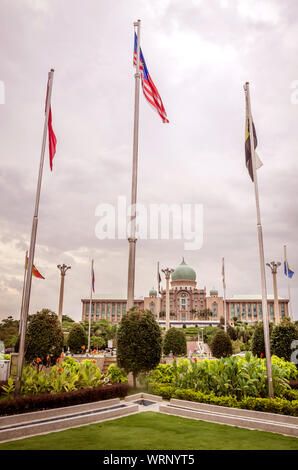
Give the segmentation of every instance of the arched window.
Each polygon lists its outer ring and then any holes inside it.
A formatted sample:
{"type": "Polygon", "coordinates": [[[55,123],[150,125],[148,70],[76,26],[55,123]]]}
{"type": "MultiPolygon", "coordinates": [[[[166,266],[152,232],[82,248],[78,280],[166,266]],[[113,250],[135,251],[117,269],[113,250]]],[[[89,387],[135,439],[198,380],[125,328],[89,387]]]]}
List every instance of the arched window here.
{"type": "Polygon", "coordinates": [[[153,315],[154,313],[154,302],[151,302],[150,305],[150,310],[153,315]]]}

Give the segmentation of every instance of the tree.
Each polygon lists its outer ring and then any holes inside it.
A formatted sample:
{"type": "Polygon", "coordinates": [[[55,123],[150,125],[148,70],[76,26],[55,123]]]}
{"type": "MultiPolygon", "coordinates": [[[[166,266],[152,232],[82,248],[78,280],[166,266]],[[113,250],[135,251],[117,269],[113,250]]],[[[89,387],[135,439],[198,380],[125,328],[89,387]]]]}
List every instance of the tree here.
{"type": "Polygon", "coordinates": [[[47,362],[47,357],[50,356],[52,362],[55,362],[62,352],[64,339],[62,328],[57,316],[55,313],[47,309],[43,309],[43,310],[33,315],[27,328],[25,340],[25,358],[29,363],[39,357],[45,365],[47,362]]]}
{"type": "Polygon", "coordinates": [[[118,328],[116,337],[117,345],[117,365],[128,373],[133,372],[134,387],[136,387],[136,379],[138,374],[142,372],[146,372],[151,370],[159,364],[162,350],[162,340],[161,331],[158,324],[155,319],[153,314],[148,310],[139,310],[132,308],[122,318],[118,328]]]}
{"type": "Polygon", "coordinates": [[[72,328],[68,336],[67,340],[67,344],[69,348],[72,353],[81,353],[82,351],[82,346],[87,347],[88,339],[83,327],[79,324],[75,324],[72,328]]]}
{"type": "Polygon", "coordinates": [[[279,325],[275,326],[273,329],[271,337],[271,353],[281,358],[283,358],[287,361],[291,361],[291,355],[293,351],[292,346],[293,341],[298,340],[298,327],[294,324],[287,318],[284,318],[279,325]]]}
{"type": "Polygon", "coordinates": [[[106,342],[104,338],[99,336],[91,336],[90,340],[90,344],[91,348],[94,348],[98,350],[103,348],[106,346],[106,342]]]}
{"type": "Polygon", "coordinates": [[[10,316],[7,318],[2,320],[0,324],[0,341],[3,341],[5,348],[13,348],[17,340],[18,336],[19,321],[18,320],[14,320],[12,316],[10,316]]]}
{"type": "Polygon", "coordinates": [[[227,325],[227,332],[231,340],[235,341],[236,339],[237,341],[237,332],[235,328],[230,325],[227,325]]]}
{"type": "Polygon", "coordinates": [[[62,315],[62,322],[74,322],[72,323],[76,322],[70,317],[66,315],[62,315]]]}
{"type": "Polygon", "coordinates": [[[208,307],[207,309],[203,309],[196,313],[196,317],[200,319],[206,320],[210,318],[211,316],[212,318],[212,312],[208,307]]]}
{"type": "Polygon", "coordinates": [[[172,327],[167,332],[164,339],[163,350],[164,354],[167,355],[171,352],[176,356],[177,355],[183,355],[187,354],[187,345],[185,333],[183,331],[176,328],[172,327]]]}
{"type": "Polygon", "coordinates": [[[224,331],[220,329],[218,329],[216,333],[212,338],[211,342],[210,343],[210,347],[212,354],[215,358],[228,357],[228,356],[232,355],[232,343],[230,338],[228,334],[224,331]]]}
{"type": "MultiPolygon", "coordinates": [[[[264,337],[264,333],[263,322],[259,322],[255,327],[254,332],[252,338],[252,354],[259,357],[266,357],[265,346],[264,337]]],[[[272,326],[270,323],[269,328],[269,337],[271,336],[272,326]]]]}

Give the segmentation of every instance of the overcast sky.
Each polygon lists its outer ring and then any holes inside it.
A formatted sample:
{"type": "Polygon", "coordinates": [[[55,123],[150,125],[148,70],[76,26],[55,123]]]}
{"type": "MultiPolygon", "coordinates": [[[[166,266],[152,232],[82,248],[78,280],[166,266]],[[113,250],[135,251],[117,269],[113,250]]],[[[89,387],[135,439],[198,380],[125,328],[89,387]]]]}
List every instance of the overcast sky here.
{"type": "MultiPolygon", "coordinates": [[[[124,240],[99,240],[95,234],[97,205],[104,203],[116,204],[118,196],[130,198],[134,96],[134,70],[132,65],[133,21],[142,19],[141,45],[149,70],[162,98],[170,123],[165,125],[140,94],[138,201],[146,205],[151,203],[202,204],[204,209],[204,240],[201,250],[185,251],[184,240],[138,240],[136,256],[136,298],[147,294],[150,288],[156,285],[156,264],[175,268],[184,256],[186,262],[196,270],[198,287],[217,288],[222,294],[221,259],[225,256],[227,294],[261,294],[254,188],[244,164],[244,130],[245,108],[243,84],[250,81],[251,103],[258,140],[258,152],[264,164],[258,173],[265,254],[266,261],[283,261],[283,245],[287,244],[288,263],[296,271],[290,285],[294,315],[298,319],[297,189],[298,185],[297,133],[298,107],[291,98],[291,84],[298,79],[297,65],[298,47],[298,4],[293,0],[187,0],[0,0],[0,16],[1,80],[5,88],[5,104],[0,104],[0,154],[1,158],[0,191],[0,319],[10,315],[19,318],[23,279],[24,254],[29,246],[44,120],[44,107],[47,73],[53,67],[55,72],[52,96],[53,127],[58,140],[53,173],[49,168],[47,148],[42,185],[35,263],[46,280],[33,279],[30,312],[34,313],[42,308],[58,309],[60,274],[56,266],[63,263],[72,265],[65,278],[64,312],[79,321],[81,317],[81,299],[90,294],[90,261],[95,260],[96,293],[126,296],[127,289],[128,242],[124,240]]],[[[278,275],[279,296],[287,296],[287,280],[280,269],[278,275]]],[[[267,293],[272,294],[272,276],[267,267],[267,293]]]]}

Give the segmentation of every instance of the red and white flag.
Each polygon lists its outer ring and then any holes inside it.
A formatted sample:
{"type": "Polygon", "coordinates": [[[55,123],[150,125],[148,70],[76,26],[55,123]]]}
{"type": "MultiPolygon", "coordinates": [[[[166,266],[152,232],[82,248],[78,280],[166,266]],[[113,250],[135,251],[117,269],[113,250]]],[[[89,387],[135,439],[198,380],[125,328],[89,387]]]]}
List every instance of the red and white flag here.
{"type": "MultiPolygon", "coordinates": [[[[147,67],[145,61],[141,48],[140,49],[140,64],[141,80],[143,92],[145,97],[149,103],[155,110],[159,115],[164,123],[169,123],[165,109],[162,100],[156,87],[154,84],[147,67]]],[[[135,32],[134,51],[134,66],[137,67],[137,36],[135,32]]]]}

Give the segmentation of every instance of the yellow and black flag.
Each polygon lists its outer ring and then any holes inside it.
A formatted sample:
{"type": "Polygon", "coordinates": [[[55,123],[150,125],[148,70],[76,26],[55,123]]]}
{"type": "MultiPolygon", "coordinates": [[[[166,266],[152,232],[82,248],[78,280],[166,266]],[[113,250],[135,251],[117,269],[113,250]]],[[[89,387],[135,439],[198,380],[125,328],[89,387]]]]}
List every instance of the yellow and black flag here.
{"type": "MultiPolygon", "coordinates": [[[[250,124],[248,104],[248,100],[247,93],[246,94],[246,109],[245,132],[245,158],[246,166],[247,168],[252,181],[254,181],[253,174],[252,156],[250,138],[250,124]]],[[[259,169],[263,164],[259,157],[258,156],[255,150],[257,146],[257,138],[254,124],[252,118],[251,119],[253,131],[254,151],[256,170],[257,169],[259,169]]],[[[246,89],[245,87],[245,91],[247,91],[246,89]]]]}

